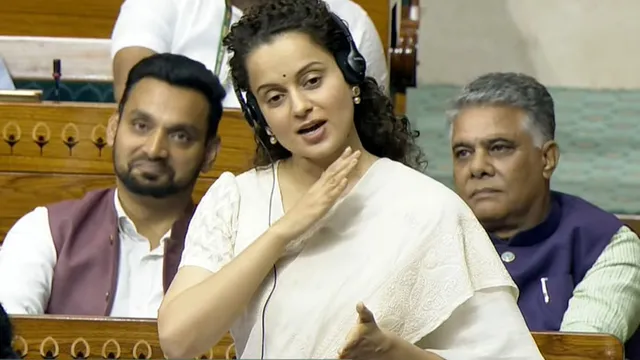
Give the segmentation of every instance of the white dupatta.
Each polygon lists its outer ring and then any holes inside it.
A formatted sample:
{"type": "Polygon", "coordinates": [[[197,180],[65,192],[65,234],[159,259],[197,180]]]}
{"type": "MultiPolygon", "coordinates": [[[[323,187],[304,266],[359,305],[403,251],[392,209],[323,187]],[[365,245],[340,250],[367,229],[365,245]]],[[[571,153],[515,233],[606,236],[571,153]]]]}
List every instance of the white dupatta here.
{"type": "MultiPolygon", "coordinates": [[[[461,199],[445,186],[399,163],[386,159],[379,159],[347,195],[302,239],[289,246],[288,255],[279,262],[276,289],[266,308],[265,321],[265,358],[334,358],[356,320],[355,304],[361,300],[374,314],[380,326],[392,331],[408,341],[416,343],[446,321],[457,308],[479,290],[494,287],[508,287],[517,298],[517,289],[502,264],[484,230],[461,199]]],[[[240,199],[235,247],[236,255],[267,229],[267,223],[263,219],[268,210],[268,198],[264,194],[271,188],[272,174],[268,171],[251,171],[236,178],[240,199]]],[[[262,344],[262,309],[273,284],[270,276],[263,284],[244,316],[236,322],[232,329],[238,351],[242,358],[259,358],[262,344]]],[[[277,184],[273,203],[273,222],[282,215],[282,206],[277,184]]]]}

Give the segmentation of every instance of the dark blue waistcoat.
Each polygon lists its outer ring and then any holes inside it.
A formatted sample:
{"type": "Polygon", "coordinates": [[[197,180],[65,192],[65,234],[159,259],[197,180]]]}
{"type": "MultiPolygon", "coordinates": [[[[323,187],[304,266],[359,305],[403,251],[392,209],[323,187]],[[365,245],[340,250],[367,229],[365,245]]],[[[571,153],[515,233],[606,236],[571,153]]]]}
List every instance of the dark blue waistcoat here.
{"type": "MultiPolygon", "coordinates": [[[[492,236],[492,240],[507,269],[520,289],[518,304],[530,331],[558,331],[574,289],[610,242],[613,236],[624,224],[615,216],[580,198],[559,192],[552,192],[552,204],[550,212],[545,221],[533,228],[518,234],[508,241],[498,239],[492,236]]],[[[626,358],[633,360],[640,360],[640,332],[636,332],[626,343],[626,358]]]]}

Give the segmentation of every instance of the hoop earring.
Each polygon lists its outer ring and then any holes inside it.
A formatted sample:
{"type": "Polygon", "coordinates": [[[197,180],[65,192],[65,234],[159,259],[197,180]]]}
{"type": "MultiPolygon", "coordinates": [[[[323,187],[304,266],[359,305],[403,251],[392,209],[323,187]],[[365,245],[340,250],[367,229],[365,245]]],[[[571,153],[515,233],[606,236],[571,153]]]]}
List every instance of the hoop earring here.
{"type": "Polygon", "coordinates": [[[361,91],[359,86],[355,86],[352,88],[353,100],[354,104],[360,104],[361,100],[360,93],[361,95],[361,91]]]}

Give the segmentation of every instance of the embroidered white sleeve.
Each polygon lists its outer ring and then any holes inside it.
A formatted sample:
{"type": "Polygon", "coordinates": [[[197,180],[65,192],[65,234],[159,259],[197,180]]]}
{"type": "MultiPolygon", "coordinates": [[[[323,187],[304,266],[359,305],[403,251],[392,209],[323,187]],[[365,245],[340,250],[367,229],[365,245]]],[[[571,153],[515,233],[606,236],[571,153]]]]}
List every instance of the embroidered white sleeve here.
{"type": "Polygon", "coordinates": [[[215,273],[232,260],[234,253],[235,241],[240,200],[240,194],[234,175],[225,171],[208,190],[200,202],[190,223],[185,241],[185,245],[180,266],[197,266],[215,273]]]}
{"type": "Polygon", "coordinates": [[[19,314],[35,315],[44,314],[49,300],[53,275],[57,260],[57,255],[51,234],[48,216],[48,211],[46,207],[38,207],[19,219],[7,233],[0,251],[0,300],[7,313],[14,315],[19,314]]]}

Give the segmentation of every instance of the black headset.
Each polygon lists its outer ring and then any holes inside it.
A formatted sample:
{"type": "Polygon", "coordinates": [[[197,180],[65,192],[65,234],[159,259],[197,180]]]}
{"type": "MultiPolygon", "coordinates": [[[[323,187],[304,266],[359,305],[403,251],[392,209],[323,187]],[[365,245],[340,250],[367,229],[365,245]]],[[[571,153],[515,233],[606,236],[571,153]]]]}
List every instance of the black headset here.
{"type": "MultiPolygon", "coordinates": [[[[347,83],[351,85],[358,85],[364,82],[366,75],[366,60],[358,50],[348,27],[344,21],[334,13],[330,12],[331,17],[343,34],[348,45],[348,49],[342,49],[337,51],[334,55],[336,62],[344,77],[347,83]]],[[[245,118],[254,131],[258,134],[260,129],[266,129],[267,124],[261,111],[254,95],[249,91],[247,91],[245,100],[240,90],[234,81],[234,90],[245,118]]]]}

